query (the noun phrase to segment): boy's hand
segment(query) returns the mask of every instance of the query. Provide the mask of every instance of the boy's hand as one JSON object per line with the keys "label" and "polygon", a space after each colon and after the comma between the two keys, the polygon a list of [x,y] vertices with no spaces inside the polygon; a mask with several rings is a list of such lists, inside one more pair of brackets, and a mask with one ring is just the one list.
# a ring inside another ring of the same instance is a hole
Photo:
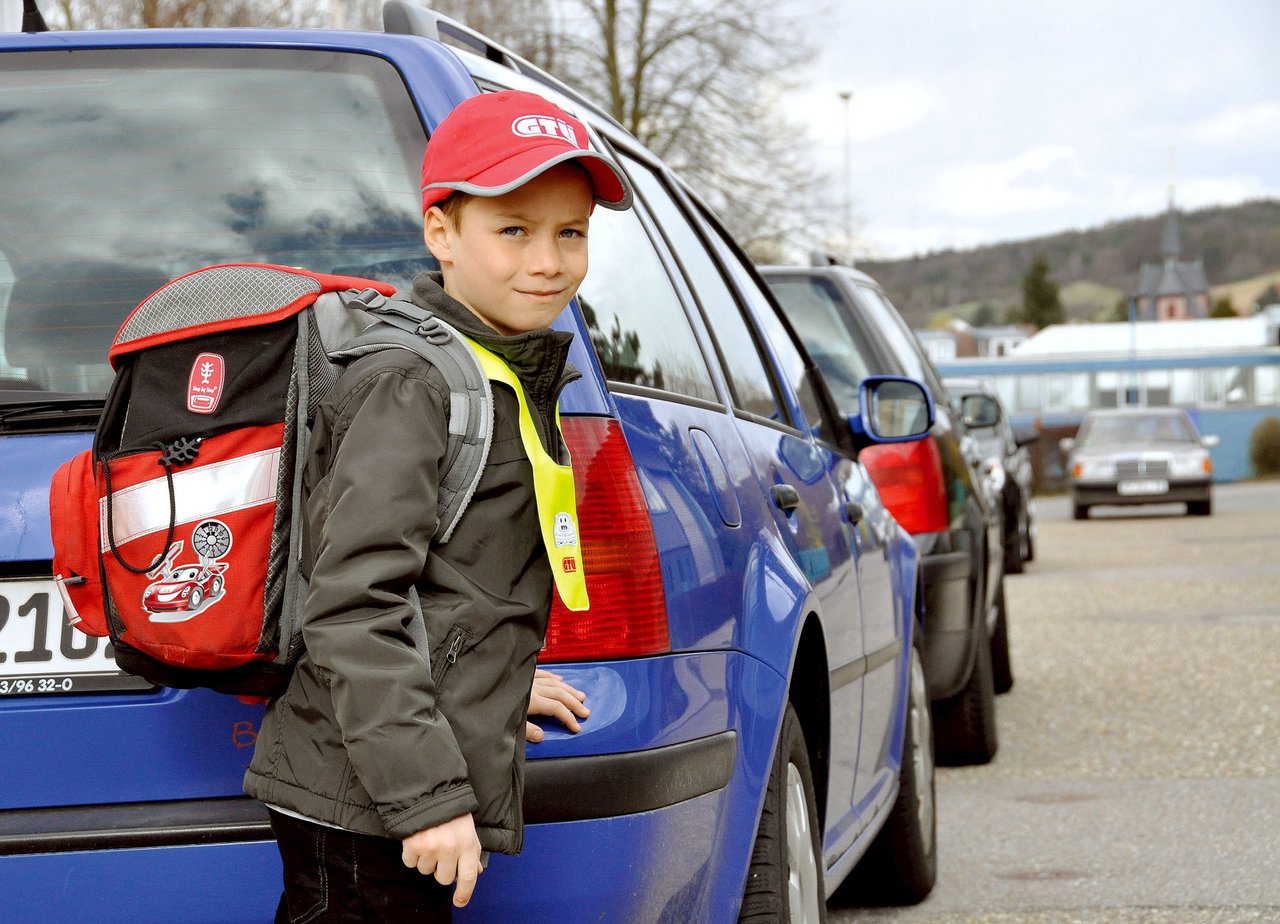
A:
{"label": "boy's hand", "polygon": [[431,828],[424,829],[402,840],[402,861],[407,868],[416,868],[422,875],[432,875],[442,886],[457,882],[453,902],[455,908],[468,905],[481,870],[481,848],[471,814],[467,814]]}
{"label": "boy's hand", "polygon": [[[528,714],[533,715],[544,715],[556,717],[573,733],[580,732],[580,725],[575,717],[586,719],[590,714],[590,709],[584,705],[586,693],[566,684],[560,675],[541,669],[536,669],[531,690]],[[526,722],[526,740],[532,744],[544,739],[544,730],[532,722]]]}

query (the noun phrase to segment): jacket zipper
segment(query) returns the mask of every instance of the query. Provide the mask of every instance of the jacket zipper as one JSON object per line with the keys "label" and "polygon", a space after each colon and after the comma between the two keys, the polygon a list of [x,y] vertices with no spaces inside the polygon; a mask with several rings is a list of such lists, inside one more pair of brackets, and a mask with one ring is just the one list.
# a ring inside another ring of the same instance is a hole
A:
{"label": "jacket zipper", "polygon": [[437,666],[433,680],[438,692],[452,665],[456,663],[461,648],[465,640],[465,628],[456,625],[451,629],[448,638],[448,646],[442,662]]}

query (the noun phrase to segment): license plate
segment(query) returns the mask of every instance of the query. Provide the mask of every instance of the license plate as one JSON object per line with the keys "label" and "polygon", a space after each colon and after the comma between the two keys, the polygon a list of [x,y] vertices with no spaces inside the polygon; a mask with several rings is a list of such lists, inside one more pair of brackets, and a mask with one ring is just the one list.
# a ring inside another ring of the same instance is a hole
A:
{"label": "license plate", "polygon": [[149,689],[149,683],[116,667],[109,639],[88,636],[71,627],[65,619],[60,596],[52,579],[24,579],[20,580],[0,580],[0,696],[42,695]]}
{"label": "license plate", "polygon": [[1118,484],[1118,493],[1125,496],[1144,495],[1154,495],[1168,493],[1168,481],[1160,479],[1147,479],[1143,480],[1123,481]]}

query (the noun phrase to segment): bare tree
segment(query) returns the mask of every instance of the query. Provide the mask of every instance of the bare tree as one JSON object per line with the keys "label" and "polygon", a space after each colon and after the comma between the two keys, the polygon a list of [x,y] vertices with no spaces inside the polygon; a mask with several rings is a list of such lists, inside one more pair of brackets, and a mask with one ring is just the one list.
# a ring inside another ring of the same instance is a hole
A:
{"label": "bare tree", "polygon": [[783,105],[787,94],[799,84],[813,49],[793,17],[772,0],[563,0],[555,70],[596,97],[626,128],[680,172],[723,218],[730,230],[750,253],[772,257],[786,241],[806,247],[828,239],[836,210],[815,200],[825,181],[806,156],[811,149],[806,130],[786,117]]}
{"label": "bare tree", "polygon": [[[428,5],[482,33],[583,91],[686,178],[754,258],[777,260],[828,242],[839,233],[839,209],[831,180],[814,167],[808,130],[786,116],[786,96],[800,84],[814,49],[793,15],[774,0],[432,0]],[[114,0],[47,0],[51,28],[127,28],[177,26],[323,26],[350,29],[381,30],[381,0],[148,0],[127,4]]]}
{"label": "bare tree", "polygon": [[840,225],[838,203],[829,193],[833,183],[814,168],[807,131],[784,115],[787,95],[804,77],[804,63],[814,51],[799,27],[773,0],[433,0],[431,7],[490,38],[579,89],[682,174],[717,213],[752,257],[779,261],[816,246],[827,246]]}
{"label": "bare tree", "polygon": [[289,26],[310,27],[330,24],[327,0],[142,0],[136,3],[121,3],[116,0],[57,0],[42,4],[50,29],[106,29],[184,27],[270,27]]}

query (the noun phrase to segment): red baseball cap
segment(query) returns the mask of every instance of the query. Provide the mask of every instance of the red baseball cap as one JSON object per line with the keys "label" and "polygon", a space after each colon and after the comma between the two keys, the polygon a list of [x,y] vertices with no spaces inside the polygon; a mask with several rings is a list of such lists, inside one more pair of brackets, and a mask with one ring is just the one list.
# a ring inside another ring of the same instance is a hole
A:
{"label": "red baseball cap", "polygon": [[506,90],[494,93],[484,93],[461,102],[439,125],[428,140],[422,166],[423,213],[457,191],[479,196],[500,196],[517,188],[559,163],[576,159],[591,179],[595,202],[610,209],[623,210],[632,206],[631,186],[611,159],[588,148],[588,135],[584,124],[557,106],[534,93]]}

